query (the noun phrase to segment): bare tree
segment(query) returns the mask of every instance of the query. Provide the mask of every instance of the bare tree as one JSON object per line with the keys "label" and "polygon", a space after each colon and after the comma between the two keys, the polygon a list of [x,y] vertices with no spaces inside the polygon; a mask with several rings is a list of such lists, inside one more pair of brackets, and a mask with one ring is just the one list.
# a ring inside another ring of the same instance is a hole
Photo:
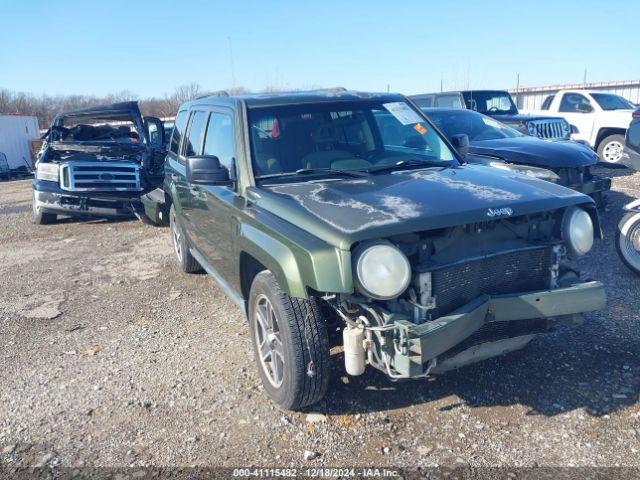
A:
{"label": "bare tree", "polygon": [[[0,114],[11,113],[34,115],[38,117],[41,128],[47,128],[58,113],[97,105],[137,100],[143,114],[160,117],[170,117],[175,115],[181,104],[199,97],[215,93],[206,91],[198,83],[191,83],[176,87],[174,91],[161,97],[152,97],[140,99],[138,95],[133,92],[125,90],[101,97],[84,95],[57,95],[53,96],[45,94],[37,95],[0,88]],[[226,91],[230,95],[237,95],[251,93],[249,89],[240,86]],[[283,90],[276,87],[267,87],[264,92],[275,92]]]}

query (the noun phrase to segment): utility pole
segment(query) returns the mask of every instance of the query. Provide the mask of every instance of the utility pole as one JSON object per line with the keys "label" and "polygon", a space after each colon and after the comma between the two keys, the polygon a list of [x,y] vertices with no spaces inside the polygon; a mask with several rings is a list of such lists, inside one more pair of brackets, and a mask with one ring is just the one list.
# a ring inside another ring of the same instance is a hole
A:
{"label": "utility pole", "polygon": [[441,77],[440,86],[440,92],[443,92],[443,80]]}
{"label": "utility pole", "polygon": [[233,55],[231,41],[230,37],[227,37],[228,43],[230,61],[231,75],[232,88],[235,94],[236,86],[235,73]]}
{"label": "utility pole", "polygon": [[583,82],[583,86],[586,86],[587,80],[587,70],[586,67],[584,71]]}

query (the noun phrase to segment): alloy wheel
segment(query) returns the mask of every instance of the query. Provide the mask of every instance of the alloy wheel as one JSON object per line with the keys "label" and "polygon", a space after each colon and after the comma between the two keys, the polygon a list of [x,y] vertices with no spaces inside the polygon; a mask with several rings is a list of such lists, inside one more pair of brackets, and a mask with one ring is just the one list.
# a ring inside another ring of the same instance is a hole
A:
{"label": "alloy wheel", "polygon": [[273,387],[277,388],[282,385],[284,378],[284,374],[285,358],[280,329],[276,313],[269,299],[264,295],[260,295],[256,298],[254,311],[255,319],[255,337],[260,364],[268,380]]}
{"label": "alloy wheel", "polygon": [[636,271],[640,272],[640,215],[634,221],[633,220],[622,227],[619,243],[620,251],[627,261]]}

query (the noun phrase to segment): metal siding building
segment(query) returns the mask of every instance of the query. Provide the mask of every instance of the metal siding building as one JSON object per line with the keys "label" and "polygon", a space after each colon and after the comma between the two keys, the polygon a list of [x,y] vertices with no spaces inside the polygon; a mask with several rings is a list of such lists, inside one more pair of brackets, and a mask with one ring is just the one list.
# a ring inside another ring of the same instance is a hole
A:
{"label": "metal siding building", "polygon": [[561,90],[568,89],[582,89],[599,91],[621,95],[635,104],[640,104],[640,80],[632,81],[605,82],[599,83],[587,83],[545,86],[541,87],[529,87],[509,90],[518,108],[524,110],[540,110],[542,103],[547,96],[554,94]]}
{"label": "metal siding building", "polygon": [[[10,170],[16,169],[22,167],[33,168],[30,148],[29,144],[31,140],[36,140],[40,138],[37,117],[33,116],[19,115],[0,115],[0,158],[6,157],[6,161]],[[4,168],[8,167],[5,163]]]}

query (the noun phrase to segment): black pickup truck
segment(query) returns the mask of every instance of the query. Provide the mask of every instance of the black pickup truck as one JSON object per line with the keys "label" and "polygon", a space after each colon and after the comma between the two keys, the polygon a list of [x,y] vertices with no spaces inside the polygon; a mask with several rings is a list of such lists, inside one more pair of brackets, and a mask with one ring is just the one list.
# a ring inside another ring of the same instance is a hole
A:
{"label": "black pickup truck", "polygon": [[165,152],[163,123],[155,117],[143,117],[136,102],[123,102],[67,112],[57,115],[43,138],[44,142],[37,161],[35,178],[33,182],[33,219],[36,224],[46,224],[56,222],[58,215],[114,217],[135,215],[144,220],[140,197],[161,185],[164,177],[163,165]]}
{"label": "black pickup truck", "polygon": [[571,132],[571,126],[565,119],[538,115],[528,115],[520,114],[508,91],[492,90],[466,90],[462,91],[443,92],[414,95],[410,97],[420,108],[466,108],[494,118],[499,121],[525,134],[548,140],[570,139]]}

